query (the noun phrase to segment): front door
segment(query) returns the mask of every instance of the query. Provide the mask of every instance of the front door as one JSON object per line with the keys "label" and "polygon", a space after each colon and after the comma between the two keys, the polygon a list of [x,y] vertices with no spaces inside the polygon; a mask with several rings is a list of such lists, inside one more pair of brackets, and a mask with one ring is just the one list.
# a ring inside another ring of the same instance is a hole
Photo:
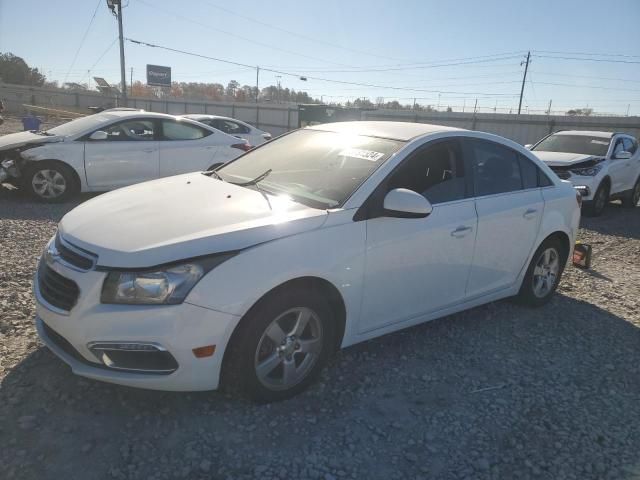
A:
{"label": "front door", "polygon": [[468,197],[464,162],[459,142],[454,139],[427,145],[405,160],[384,184],[385,193],[395,188],[408,188],[425,196],[433,205],[433,212],[425,218],[392,218],[383,216],[367,220],[366,261],[362,312],[358,330],[363,333],[417,317],[463,301],[465,297],[465,289],[473,256],[477,219],[474,200]]}
{"label": "front door", "polygon": [[133,119],[115,123],[103,129],[107,134],[107,140],[96,140],[86,139],[85,144],[85,167],[88,185],[93,189],[112,189],[153,179],[158,178],[159,168],[159,153],[158,142],[155,138],[156,130],[156,121],[151,119]]}

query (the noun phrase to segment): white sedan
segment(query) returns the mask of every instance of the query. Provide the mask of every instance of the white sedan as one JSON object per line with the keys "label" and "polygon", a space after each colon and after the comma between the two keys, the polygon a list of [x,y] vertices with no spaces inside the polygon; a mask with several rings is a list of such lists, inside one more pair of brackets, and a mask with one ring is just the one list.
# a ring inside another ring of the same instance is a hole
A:
{"label": "white sedan", "polygon": [[247,142],[194,121],[159,113],[125,110],[116,111],[112,110],[74,120],[46,131],[28,131],[0,137],[0,181],[14,181],[38,199],[50,202],[61,201],[78,192],[101,192],[145,181],[187,172],[200,171],[219,166],[241,155],[250,148]]}
{"label": "white sedan", "polygon": [[245,122],[233,118],[213,115],[197,114],[190,114],[183,117],[203,123],[235,137],[242,138],[248,141],[250,145],[257,146],[272,139],[272,135]]}
{"label": "white sedan", "polygon": [[424,124],[381,122],[346,122],[310,127],[283,136],[214,171],[183,175],[132,186],[91,199],[68,213],[44,251],[34,283],[37,310],[36,327],[43,342],[79,375],[124,385],[165,390],[208,390],[223,384],[235,386],[256,400],[280,400],[301,391],[313,381],[333,350],[512,295],[531,306],[544,305],[553,295],[573,248],[580,217],[578,193],[520,145],[495,135]]}

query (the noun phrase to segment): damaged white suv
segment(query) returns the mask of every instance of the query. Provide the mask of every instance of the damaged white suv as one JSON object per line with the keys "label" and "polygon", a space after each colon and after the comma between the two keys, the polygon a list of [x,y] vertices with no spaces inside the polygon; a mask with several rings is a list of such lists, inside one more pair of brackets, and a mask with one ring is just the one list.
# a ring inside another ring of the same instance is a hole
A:
{"label": "damaged white suv", "polygon": [[597,131],[561,131],[549,135],[529,148],[562,179],[570,181],[583,197],[583,207],[588,215],[599,216],[610,200],[621,199],[624,206],[635,207],[640,199],[640,153],[637,140],[629,134]]}

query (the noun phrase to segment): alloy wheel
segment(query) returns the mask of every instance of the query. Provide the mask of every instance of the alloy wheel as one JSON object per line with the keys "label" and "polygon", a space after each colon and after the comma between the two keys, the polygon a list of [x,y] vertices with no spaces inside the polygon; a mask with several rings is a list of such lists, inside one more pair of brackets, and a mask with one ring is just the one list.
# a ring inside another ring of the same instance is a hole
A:
{"label": "alloy wheel", "polygon": [[533,272],[533,292],[536,297],[542,298],[549,294],[555,286],[560,268],[560,264],[558,251],[554,248],[546,248],[539,257]]}
{"label": "alloy wheel", "polygon": [[311,371],[319,359],[323,344],[323,336],[322,323],[317,313],[307,307],[296,307],[286,311],[273,320],[265,330],[259,341],[255,354],[254,365],[256,375],[261,384],[271,390],[287,390],[301,382]]}
{"label": "alloy wheel", "polygon": [[59,197],[64,194],[67,188],[67,184],[63,175],[55,169],[44,169],[38,171],[33,175],[32,182],[32,186],[35,193],[42,198],[51,199]]}

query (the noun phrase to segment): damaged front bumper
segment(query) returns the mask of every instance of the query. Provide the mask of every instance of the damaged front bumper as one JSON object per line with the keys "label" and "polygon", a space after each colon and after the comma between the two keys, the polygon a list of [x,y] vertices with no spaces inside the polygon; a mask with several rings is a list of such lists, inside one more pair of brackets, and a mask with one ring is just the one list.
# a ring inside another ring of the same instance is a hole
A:
{"label": "damaged front bumper", "polygon": [[0,184],[6,182],[7,180],[20,177],[20,172],[16,164],[16,161],[12,159],[6,159],[0,162]]}

